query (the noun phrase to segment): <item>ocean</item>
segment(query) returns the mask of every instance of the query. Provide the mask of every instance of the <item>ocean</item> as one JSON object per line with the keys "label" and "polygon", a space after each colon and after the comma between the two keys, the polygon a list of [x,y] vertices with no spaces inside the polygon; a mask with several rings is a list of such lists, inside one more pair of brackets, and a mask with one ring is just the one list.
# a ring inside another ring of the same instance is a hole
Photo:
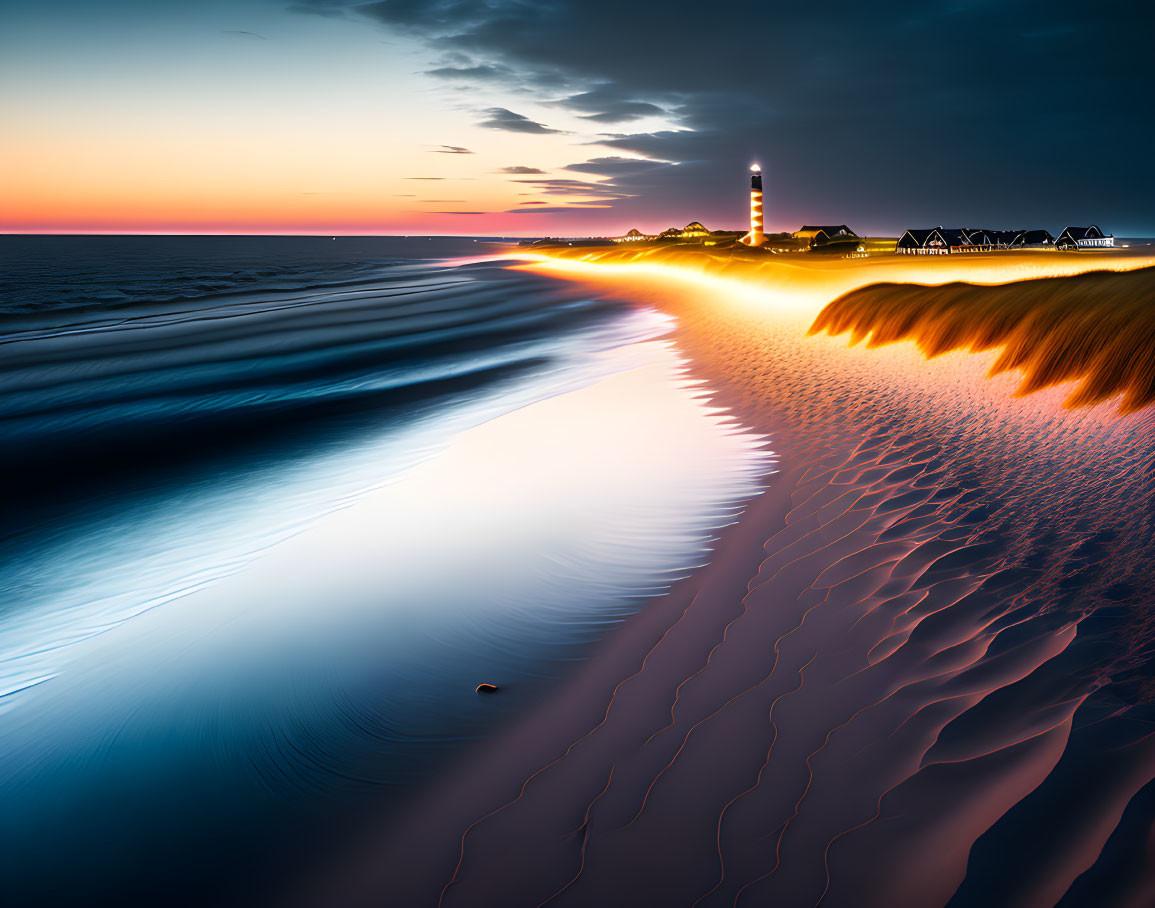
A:
{"label": "ocean", "polygon": [[[608,631],[708,558],[710,542],[762,488],[775,462],[767,440],[734,423],[687,374],[670,338],[671,316],[522,271],[492,257],[504,247],[470,238],[242,237],[0,237],[0,455],[6,496],[0,524],[0,875],[11,904],[253,904],[311,874],[472,744],[515,720],[571,673]],[[478,697],[480,682],[499,684],[499,696]]]}

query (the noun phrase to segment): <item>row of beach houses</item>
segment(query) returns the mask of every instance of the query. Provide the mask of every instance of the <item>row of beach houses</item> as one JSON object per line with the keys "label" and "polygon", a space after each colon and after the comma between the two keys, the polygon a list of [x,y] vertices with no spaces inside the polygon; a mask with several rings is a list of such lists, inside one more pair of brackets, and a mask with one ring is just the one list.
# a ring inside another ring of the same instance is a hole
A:
{"label": "row of beach houses", "polygon": [[[1115,236],[1104,233],[1096,224],[1085,227],[1068,226],[1056,237],[1044,229],[996,230],[981,228],[952,228],[938,227],[906,230],[898,240],[894,250],[898,254],[923,255],[973,253],[1022,249],[1048,249],[1071,250],[1110,247],[1115,245]],[[858,250],[850,253],[851,258],[863,253],[862,238],[845,224],[837,225],[806,225],[789,235],[804,250],[825,251]],[[627,243],[668,240],[704,242],[710,246],[725,236],[737,235],[732,231],[710,231],[698,221],[692,221],[683,228],[670,228],[658,234],[645,234],[634,228],[623,236],[608,238],[615,243]],[[774,251],[792,251],[775,248],[774,241],[768,239],[767,247]]]}
{"label": "row of beach houses", "polygon": [[986,252],[1007,249],[1050,249],[1071,250],[1114,246],[1114,236],[1106,234],[1096,225],[1085,227],[1068,226],[1056,237],[1044,229],[1022,230],[991,230],[979,228],[947,228],[909,229],[899,238],[895,252],[901,254],[949,254]]}

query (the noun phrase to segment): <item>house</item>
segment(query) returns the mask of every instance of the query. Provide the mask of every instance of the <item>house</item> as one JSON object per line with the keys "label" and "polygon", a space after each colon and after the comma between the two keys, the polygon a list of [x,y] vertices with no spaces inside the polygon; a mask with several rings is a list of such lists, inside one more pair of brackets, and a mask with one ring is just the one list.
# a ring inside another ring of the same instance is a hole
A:
{"label": "house", "polygon": [[902,234],[896,245],[896,254],[945,254],[950,251],[944,238],[940,236],[937,229],[909,229]]}
{"label": "house", "polygon": [[1009,244],[1013,248],[1052,248],[1055,244],[1055,239],[1046,229],[1038,229],[1034,230],[1025,230],[1017,231],[1014,240]]}
{"label": "house", "polygon": [[997,247],[994,235],[997,232],[979,228],[963,228],[962,231],[972,247],[976,248],[972,251],[989,251]]}
{"label": "house", "polygon": [[1048,231],[1040,229],[1034,230],[971,230],[966,231],[973,245],[980,246],[986,245],[991,249],[1049,248],[1054,245],[1054,238]]}
{"label": "house", "polygon": [[613,242],[618,243],[628,243],[644,241],[654,239],[654,237],[643,234],[637,228],[633,228],[623,236],[612,238]]}
{"label": "house", "polygon": [[1088,227],[1066,227],[1055,241],[1056,248],[1066,250],[1114,246],[1114,235],[1105,235],[1098,226],[1092,225]]}
{"label": "house", "polygon": [[683,228],[670,227],[658,234],[657,239],[670,240],[668,239],[691,240],[700,240],[711,236],[710,231],[697,221],[692,221]]}
{"label": "house", "polygon": [[900,254],[945,254],[978,251],[982,248],[973,246],[964,230],[939,227],[927,229],[909,229],[900,237],[896,246],[896,252]]}
{"label": "house", "polygon": [[950,253],[972,252],[981,251],[980,247],[974,246],[971,242],[967,231],[962,228],[951,229],[939,227],[937,231],[940,236],[946,240]]}
{"label": "house", "polygon": [[793,234],[794,239],[803,240],[811,248],[833,242],[844,242],[855,241],[859,239],[858,235],[845,225],[829,225],[823,226],[805,225]]}

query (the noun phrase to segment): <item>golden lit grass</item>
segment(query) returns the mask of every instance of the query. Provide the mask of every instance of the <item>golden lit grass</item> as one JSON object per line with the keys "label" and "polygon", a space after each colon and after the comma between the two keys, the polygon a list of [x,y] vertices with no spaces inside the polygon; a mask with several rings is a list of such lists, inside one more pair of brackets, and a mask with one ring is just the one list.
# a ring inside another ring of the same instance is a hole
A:
{"label": "golden lit grass", "polygon": [[980,351],[1002,348],[990,371],[992,375],[1019,368],[1024,373],[1019,395],[1070,381],[1080,382],[1064,403],[1071,407],[1092,405],[1121,395],[1120,413],[1131,413],[1155,402],[1155,267],[1125,272],[1097,272],[988,286],[957,282],[936,286],[883,283],[852,290],[827,305],[815,320],[808,333],[851,334],[851,342],[874,347],[905,340],[913,340],[929,358],[955,350]]}

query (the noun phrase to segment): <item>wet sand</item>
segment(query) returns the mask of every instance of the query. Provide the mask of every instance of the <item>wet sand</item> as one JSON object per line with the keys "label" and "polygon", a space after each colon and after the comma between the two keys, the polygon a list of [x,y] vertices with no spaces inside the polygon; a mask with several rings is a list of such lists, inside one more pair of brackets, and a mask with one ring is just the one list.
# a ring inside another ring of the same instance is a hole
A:
{"label": "wet sand", "polygon": [[[552,905],[1148,905],[1153,883],[1147,852],[1155,816],[1155,718],[1150,681],[1155,605],[1148,578],[1155,559],[1155,420],[1150,409],[1119,417],[1115,400],[1075,411],[1063,408],[1069,384],[1017,399],[1015,374],[986,376],[996,353],[953,353],[928,361],[912,343],[871,350],[805,334],[832,284],[795,294],[709,276],[538,266],[677,316],[676,342],[712,395],[746,427],[768,434],[780,464],[767,489],[721,537],[711,562],[625,623],[556,698],[505,735],[483,746],[391,822],[364,853],[303,889],[305,903],[491,906]],[[835,283],[854,283],[839,266]]]}

